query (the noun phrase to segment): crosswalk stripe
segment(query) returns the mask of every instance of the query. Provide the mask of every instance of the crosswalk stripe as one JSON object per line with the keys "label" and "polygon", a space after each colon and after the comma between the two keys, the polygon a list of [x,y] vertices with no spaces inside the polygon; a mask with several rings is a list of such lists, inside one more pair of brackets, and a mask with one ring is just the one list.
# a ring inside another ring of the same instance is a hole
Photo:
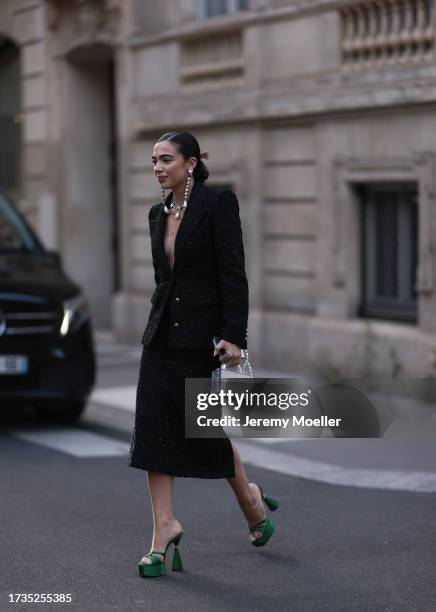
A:
{"label": "crosswalk stripe", "polygon": [[111,438],[103,435],[88,431],[78,429],[58,428],[33,429],[22,431],[9,431],[10,434],[19,439],[53,449],[80,458],[120,456],[128,454],[130,446],[128,443]]}
{"label": "crosswalk stripe", "polygon": [[94,390],[90,397],[90,403],[94,402],[100,404],[117,408],[131,412],[135,412],[136,396],[136,385],[126,386],[103,388]]}

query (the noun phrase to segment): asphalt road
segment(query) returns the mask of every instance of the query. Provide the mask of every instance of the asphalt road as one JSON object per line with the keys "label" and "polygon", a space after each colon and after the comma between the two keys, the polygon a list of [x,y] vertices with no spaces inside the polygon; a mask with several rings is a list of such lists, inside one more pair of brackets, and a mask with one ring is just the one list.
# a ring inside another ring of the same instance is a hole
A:
{"label": "asphalt road", "polygon": [[[436,611],[436,494],[362,489],[314,482],[247,465],[250,480],[261,483],[267,493],[279,500],[280,507],[272,516],[276,524],[276,533],[265,548],[255,548],[249,543],[246,525],[226,480],[175,479],[175,512],[185,531],[180,548],[186,572],[172,573],[168,562],[168,575],[158,580],[139,578],[136,563],[149,548],[152,524],[145,473],[127,466],[128,433],[87,423],[75,428],[49,429],[32,422],[31,415],[14,416],[7,412],[2,418],[0,475],[1,489],[0,521],[1,539],[1,569],[0,610],[74,610],[89,611],[183,610],[355,611]],[[72,603],[8,603],[12,593],[71,593]]]}
{"label": "asphalt road", "polygon": [[[172,573],[169,561],[167,577],[146,580],[137,574],[137,562],[149,548],[152,531],[152,519],[145,472],[127,467],[127,454],[133,420],[134,391],[138,375],[140,347],[120,346],[105,338],[99,345],[99,372],[95,398],[78,427],[50,427],[36,422],[30,409],[17,412],[2,408],[0,416],[0,520],[1,542],[0,569],[0,612],[12,610],[149,611],[199,610],[347,612],[358,610],[391,612],[436,611],[436,496],[435,489],[434,423],[412,439],[408,431],[382,440],[291,440],[278,441],[236,440],[246,463],[247,475],[281,504],[273,515],[277,531],[265,548],[255,548],[249,543],[247,527],[226,480],[175,479],[175,512],[185,531],[180,549],[186,571]],[[10,595],[15,594],[71,594],[71,603],[9,603]]]}

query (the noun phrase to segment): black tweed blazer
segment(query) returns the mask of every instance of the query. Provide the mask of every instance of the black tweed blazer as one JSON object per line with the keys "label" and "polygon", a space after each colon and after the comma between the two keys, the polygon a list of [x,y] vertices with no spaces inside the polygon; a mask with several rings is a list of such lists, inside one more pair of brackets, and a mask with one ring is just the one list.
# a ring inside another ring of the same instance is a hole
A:
{"label": "black tweed blazer", "polygon": [[[169,309],[169,347],[199,350],[213,350],[212,336],[216,336],[247,349],[247,327],[249,302],[242,232],[237,198],[232,191],[209,188],[197,181],[193,187],[188,205],[177,232],[175,243],[175,263],[172,271],[164,247],[164,233],[166,216],[161,202],[152,206],[149,215],[152,255],[156,287],[151,299],[152,306],[141,342],[146,346],[150,344],[156,332],[166,305]],[[171,200],[171,192],[166,199],[167,205]]]}

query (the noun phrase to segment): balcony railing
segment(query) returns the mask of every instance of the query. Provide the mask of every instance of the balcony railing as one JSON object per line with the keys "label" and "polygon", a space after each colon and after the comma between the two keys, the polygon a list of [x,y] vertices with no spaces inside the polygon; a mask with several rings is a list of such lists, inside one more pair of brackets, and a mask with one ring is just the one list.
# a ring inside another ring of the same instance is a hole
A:
{"label": "balcony railing", "polygon": [[341,23],[341,50],[342,62],[344,66],[363,65],[384,62],[392,63],[424,60],[434,58],[434,21],[433,0],[377,0],[373,2],[367,2],[348,6],[340,9]]}

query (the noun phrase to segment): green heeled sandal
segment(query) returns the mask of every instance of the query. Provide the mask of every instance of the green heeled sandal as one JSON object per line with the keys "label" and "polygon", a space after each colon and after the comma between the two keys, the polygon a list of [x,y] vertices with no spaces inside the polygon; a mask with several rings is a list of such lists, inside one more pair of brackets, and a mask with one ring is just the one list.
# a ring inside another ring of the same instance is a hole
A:
{"label": "green heeled sandal", "polygon": [[[183,535],[183,530],[181,530],[173,539],[169,541],[164,551],[153,551],[143,556],[150,558],[152,562],[151,564],[138,563],[139,575],[143,577],[152,577],[165,575],[165,562],[167,549],[172,544],[174,544],[174,552],[172,564],[172,571],[179,571],[183,570],[182,562],[179,550],[178,545]],[[157,555],[163,555],[163,560],[159,557]]]}
{"label": "green heeled sandal", "polygon": [[[263,536],[251,541],[252,545],[259,547],[265,545],[269,541],[272,536],[274,532],[275,528],[274,524],[268,516],[257,524],[249,527],[249,533],[256,532],[261,532]],[[259,488],[261,495],[262,499],[271,511],[275,511],[278,507],[278,501],[272,498],[265,495],[261,486],[255,483]]]}

